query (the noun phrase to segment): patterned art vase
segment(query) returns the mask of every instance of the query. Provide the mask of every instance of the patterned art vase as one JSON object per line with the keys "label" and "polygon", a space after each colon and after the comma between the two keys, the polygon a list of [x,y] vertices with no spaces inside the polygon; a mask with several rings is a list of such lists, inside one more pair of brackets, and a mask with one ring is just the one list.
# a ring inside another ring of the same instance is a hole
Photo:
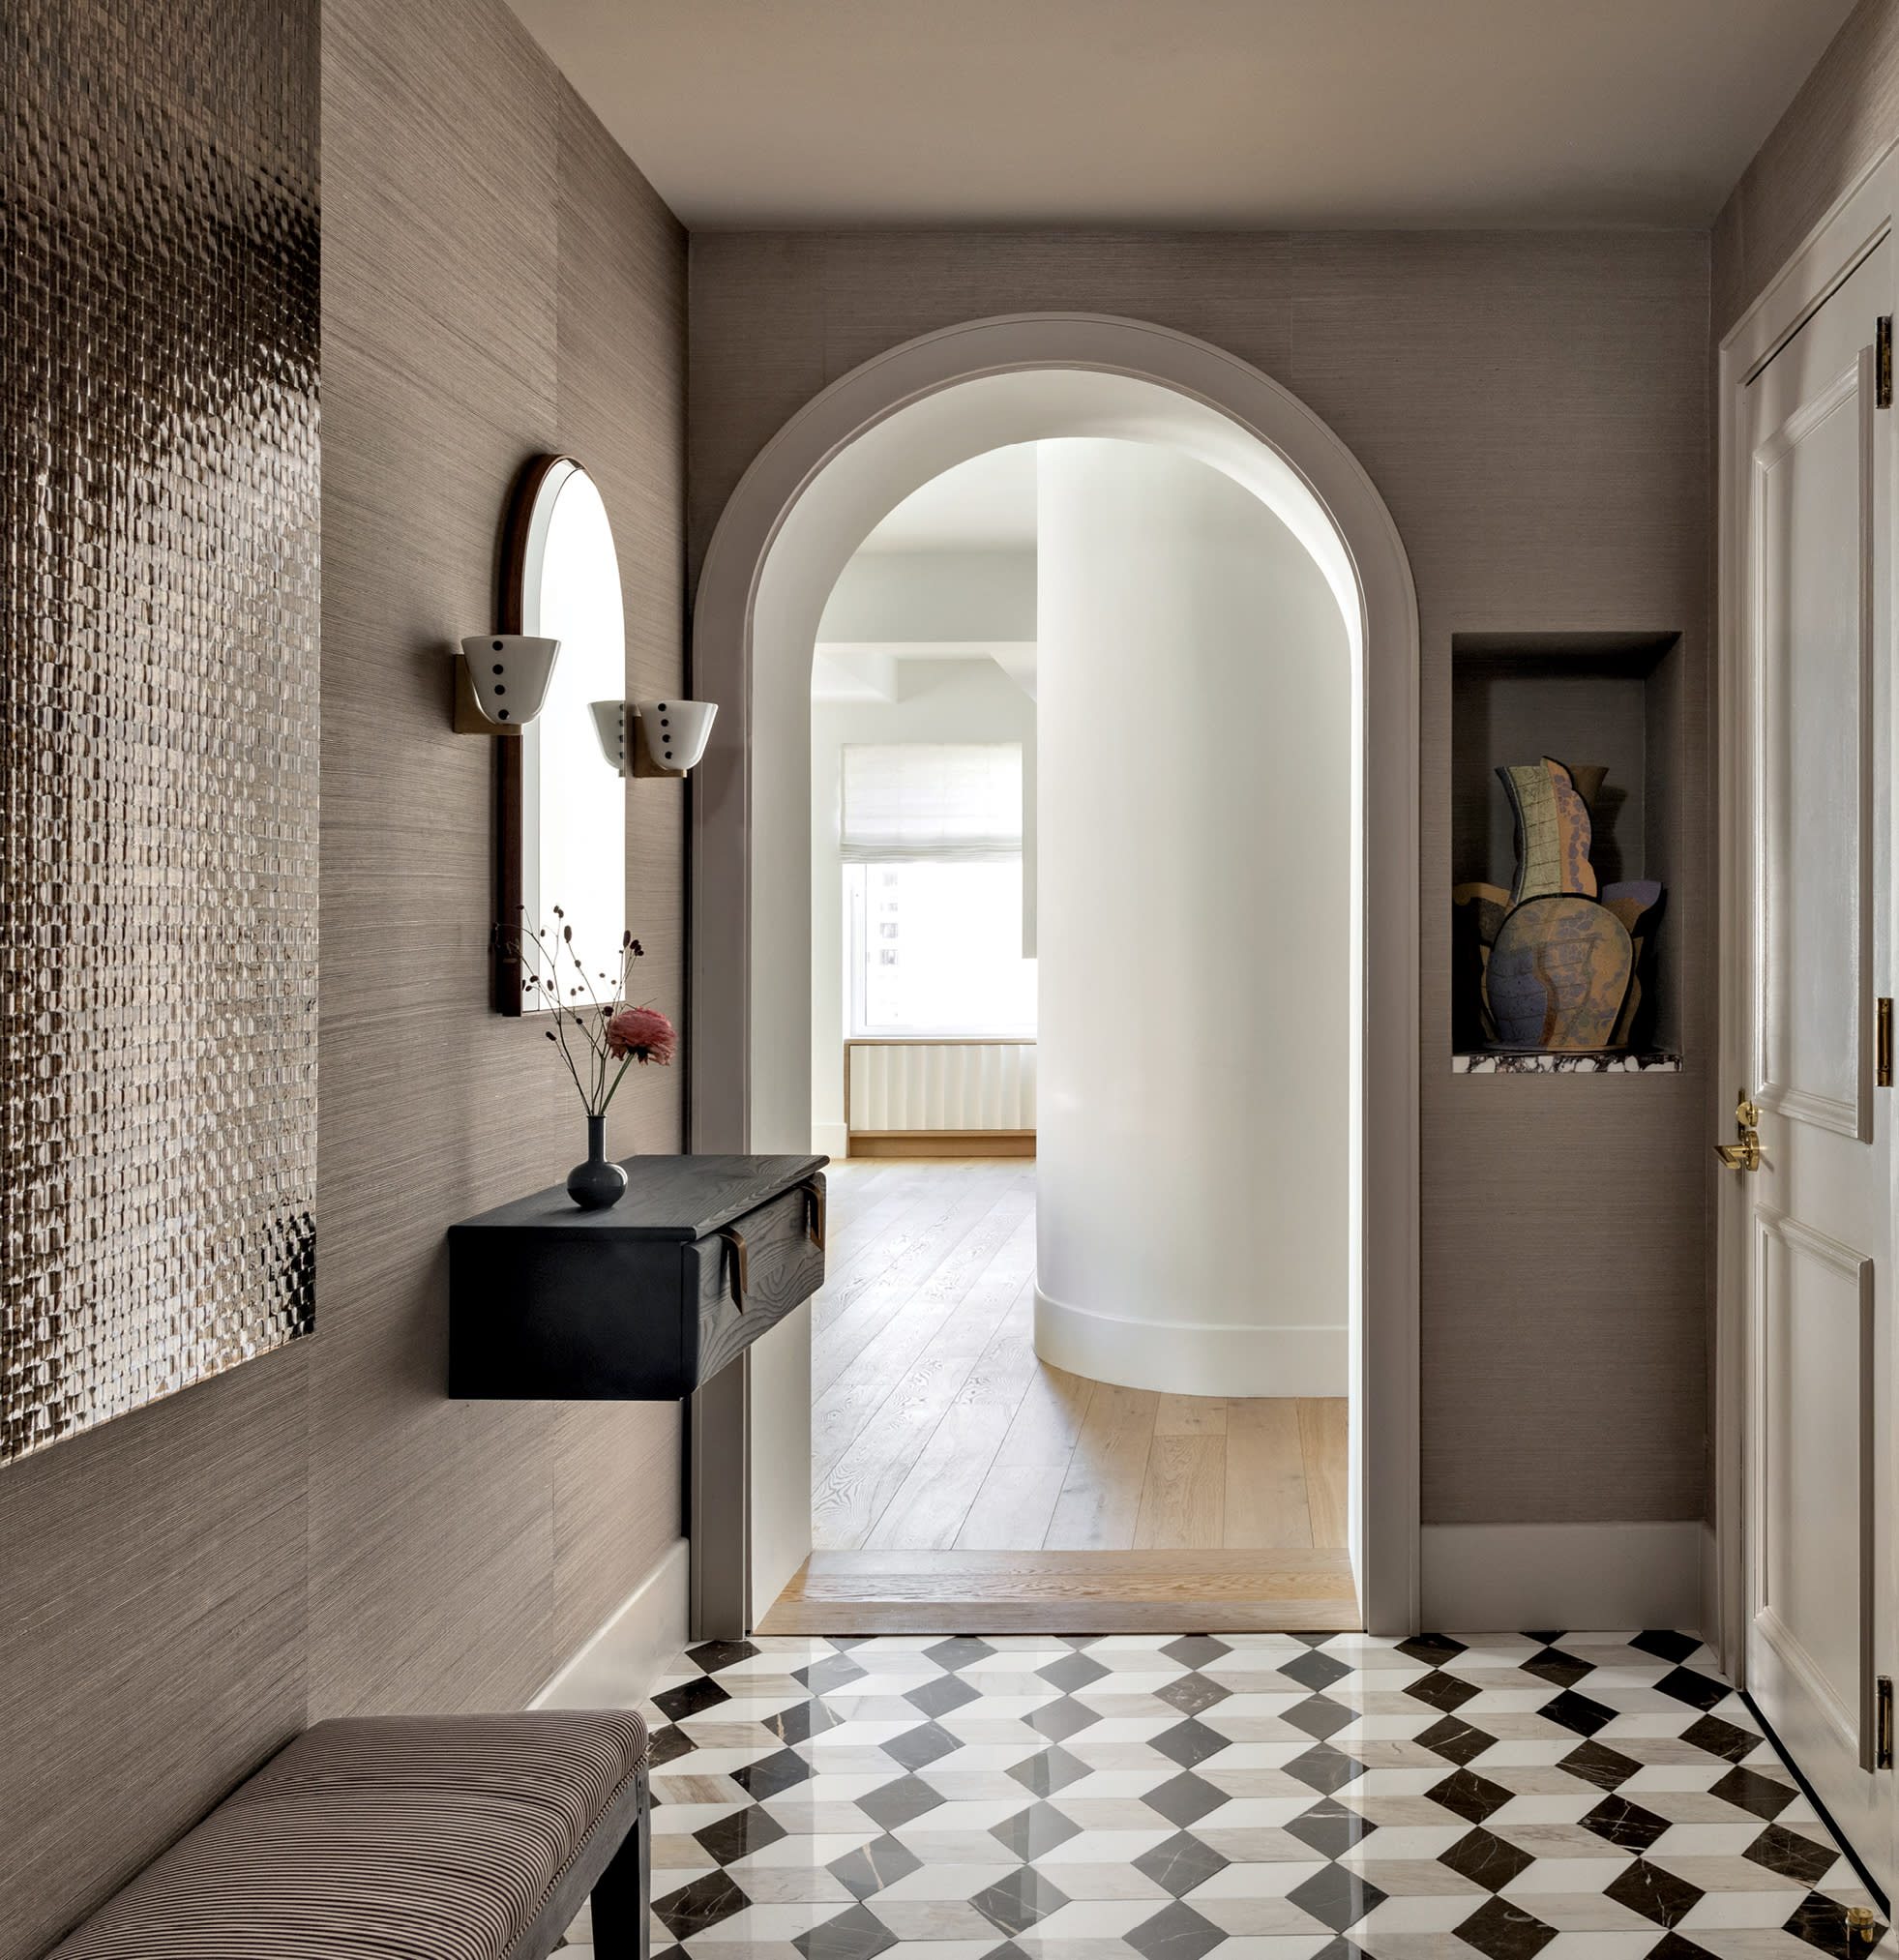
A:
{"label": "patterned art vase", "polygon": [[1562,894],[1534,898],[1515,906],[1503,921],[1489,957],[1484,986],[1499,1041],[1505,1047],[1563,1051],[1607,1049],[1619,1022],[1633,970],[1634,953],[1630,934],[1614,911],[1591,898]]}
{"label": "patterned art vase", "polygon": [[618,1203],[627,1189],[628,1175],[622,1165],[607,1160],[604,1153],[604,1115],[588,1114],[588,1158],[570,1172],[565,1184],[569,1194],[580,1208],[588,1210],[607,1208]]}

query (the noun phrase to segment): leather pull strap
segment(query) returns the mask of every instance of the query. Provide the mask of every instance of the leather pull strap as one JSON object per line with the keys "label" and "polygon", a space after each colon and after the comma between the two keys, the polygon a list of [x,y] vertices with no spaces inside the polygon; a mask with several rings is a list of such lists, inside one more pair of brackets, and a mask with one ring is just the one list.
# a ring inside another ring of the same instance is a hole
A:
{"label": "leather pull strap", "polygon": [[743,1235],[732,1227],[721,1229],[719,1235],[727,1247],[727,1266],[731,1294],[735,1307],[742,1313],[745,1309],[745,1295],[749,1289],[749,1268],[748,1250]]}
{"label": "leather pull strap", "polygon": [[800,1188],[806,1195],[806,1233],[820,1252],[826,1249],[826,1187],[821,1176],[814,1175],[801,1181]]}

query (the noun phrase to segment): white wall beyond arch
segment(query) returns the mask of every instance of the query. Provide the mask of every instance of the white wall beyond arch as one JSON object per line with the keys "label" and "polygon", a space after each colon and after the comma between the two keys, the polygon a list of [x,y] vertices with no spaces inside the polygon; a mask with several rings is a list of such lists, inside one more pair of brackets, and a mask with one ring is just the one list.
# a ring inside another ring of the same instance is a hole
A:
{"label": "white wall beyond arch", "polygon": [[1160,444],[1069,439],[1039,445],[1039,859],[1041,864],[1035,1346],[1042,1360],[1085,1378],[1179,1394],[1325,1397],[1348,1393],[1350,1150],[1354,841],[1350,639],[1338,597],[1308,551],[1265,503],[1223,472]]}
{"label": "white wall beyond arch", "polygon": [[[835,383],[785,427],[735,490],[706,555],[695,618],[695,693],[723,704],[711,753],[694,777],[693,1145],[697,1150],[803,1150],[809,1137],[809,694],[812,646],[825,600],[851,552],[879,519],[923,483],[979,453],[1025,440],[1094,435],[1166,444],[1223,471],[1267,505],[1320,565],[1338,601],[1351,643],[1353,786],[1360,847],[1353,854],[1351,1157],[1357,1167],[1350,1226],[1353,1312],[1353,1555],[1368,1627],[1403,1631],[1416,1626],[1417,1164],[1416,604],[1403,547],[1381,500],[1348,450],[1297,399],[1246,364],[1168,329],[1083,315],[1024,315],[951,329],[893,350]],[[786,1468],[808,1449],[808,1330],[790,1322],[753,1351],[753,1590],[761,1607],[791,1575],[810,1541],[804,1482]]]}

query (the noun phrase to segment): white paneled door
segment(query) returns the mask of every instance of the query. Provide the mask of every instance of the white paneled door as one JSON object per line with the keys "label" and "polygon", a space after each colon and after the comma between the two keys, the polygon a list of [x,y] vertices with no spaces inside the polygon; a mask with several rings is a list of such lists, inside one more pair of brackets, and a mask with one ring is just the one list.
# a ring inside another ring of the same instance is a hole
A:
{"label": "white paneled door", "polygon": [[[1892,1672],[1891,1452],[1885,1378],[1892,1251],[1892,1092],[1878,1086],[1879,994],[1894,991],[1890,927],[1890,527],[1894,412],[1880,405],[1879,320],[1893,313],[1893,245],[1880,242],[1746,385],[1742,399],[1743,481],[1736,483],[1744,578],[1736,778],[1743,917],[1730,921],[1730,954],[1745,963],[1736,1120],[1731,1165],[1721,1171],[1723,1227],[1746,1293],[1746,1671],[1760,1708],[1882,1886],[1893,1882],[1892,1773],[1880,1764],[1881,1679]],[[1747,1165],[1746,1129],[1758,1129],[1758,1164]]]}

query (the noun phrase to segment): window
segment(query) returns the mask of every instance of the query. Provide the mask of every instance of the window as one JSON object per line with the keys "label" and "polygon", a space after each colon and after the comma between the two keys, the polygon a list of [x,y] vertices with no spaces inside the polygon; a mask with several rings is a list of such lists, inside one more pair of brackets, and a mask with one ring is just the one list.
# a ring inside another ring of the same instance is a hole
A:
{"label": "window", "polygon": [[1036,965],[1022,957],[1022,870],[1020,856],[993,862],[893,861],[844,866],[849,940],[851,1034],[860,1036],[935,1034],[1029,1036],[1035,1033]]}
{"label": "window", "polygon": [[1031,1035],[1035,1032],[1036,966],[1022,955],[1022,757],[1020,744],[846,745],[843,752],[843,833],[850,1032],[860,1036],[929,1034]]}

